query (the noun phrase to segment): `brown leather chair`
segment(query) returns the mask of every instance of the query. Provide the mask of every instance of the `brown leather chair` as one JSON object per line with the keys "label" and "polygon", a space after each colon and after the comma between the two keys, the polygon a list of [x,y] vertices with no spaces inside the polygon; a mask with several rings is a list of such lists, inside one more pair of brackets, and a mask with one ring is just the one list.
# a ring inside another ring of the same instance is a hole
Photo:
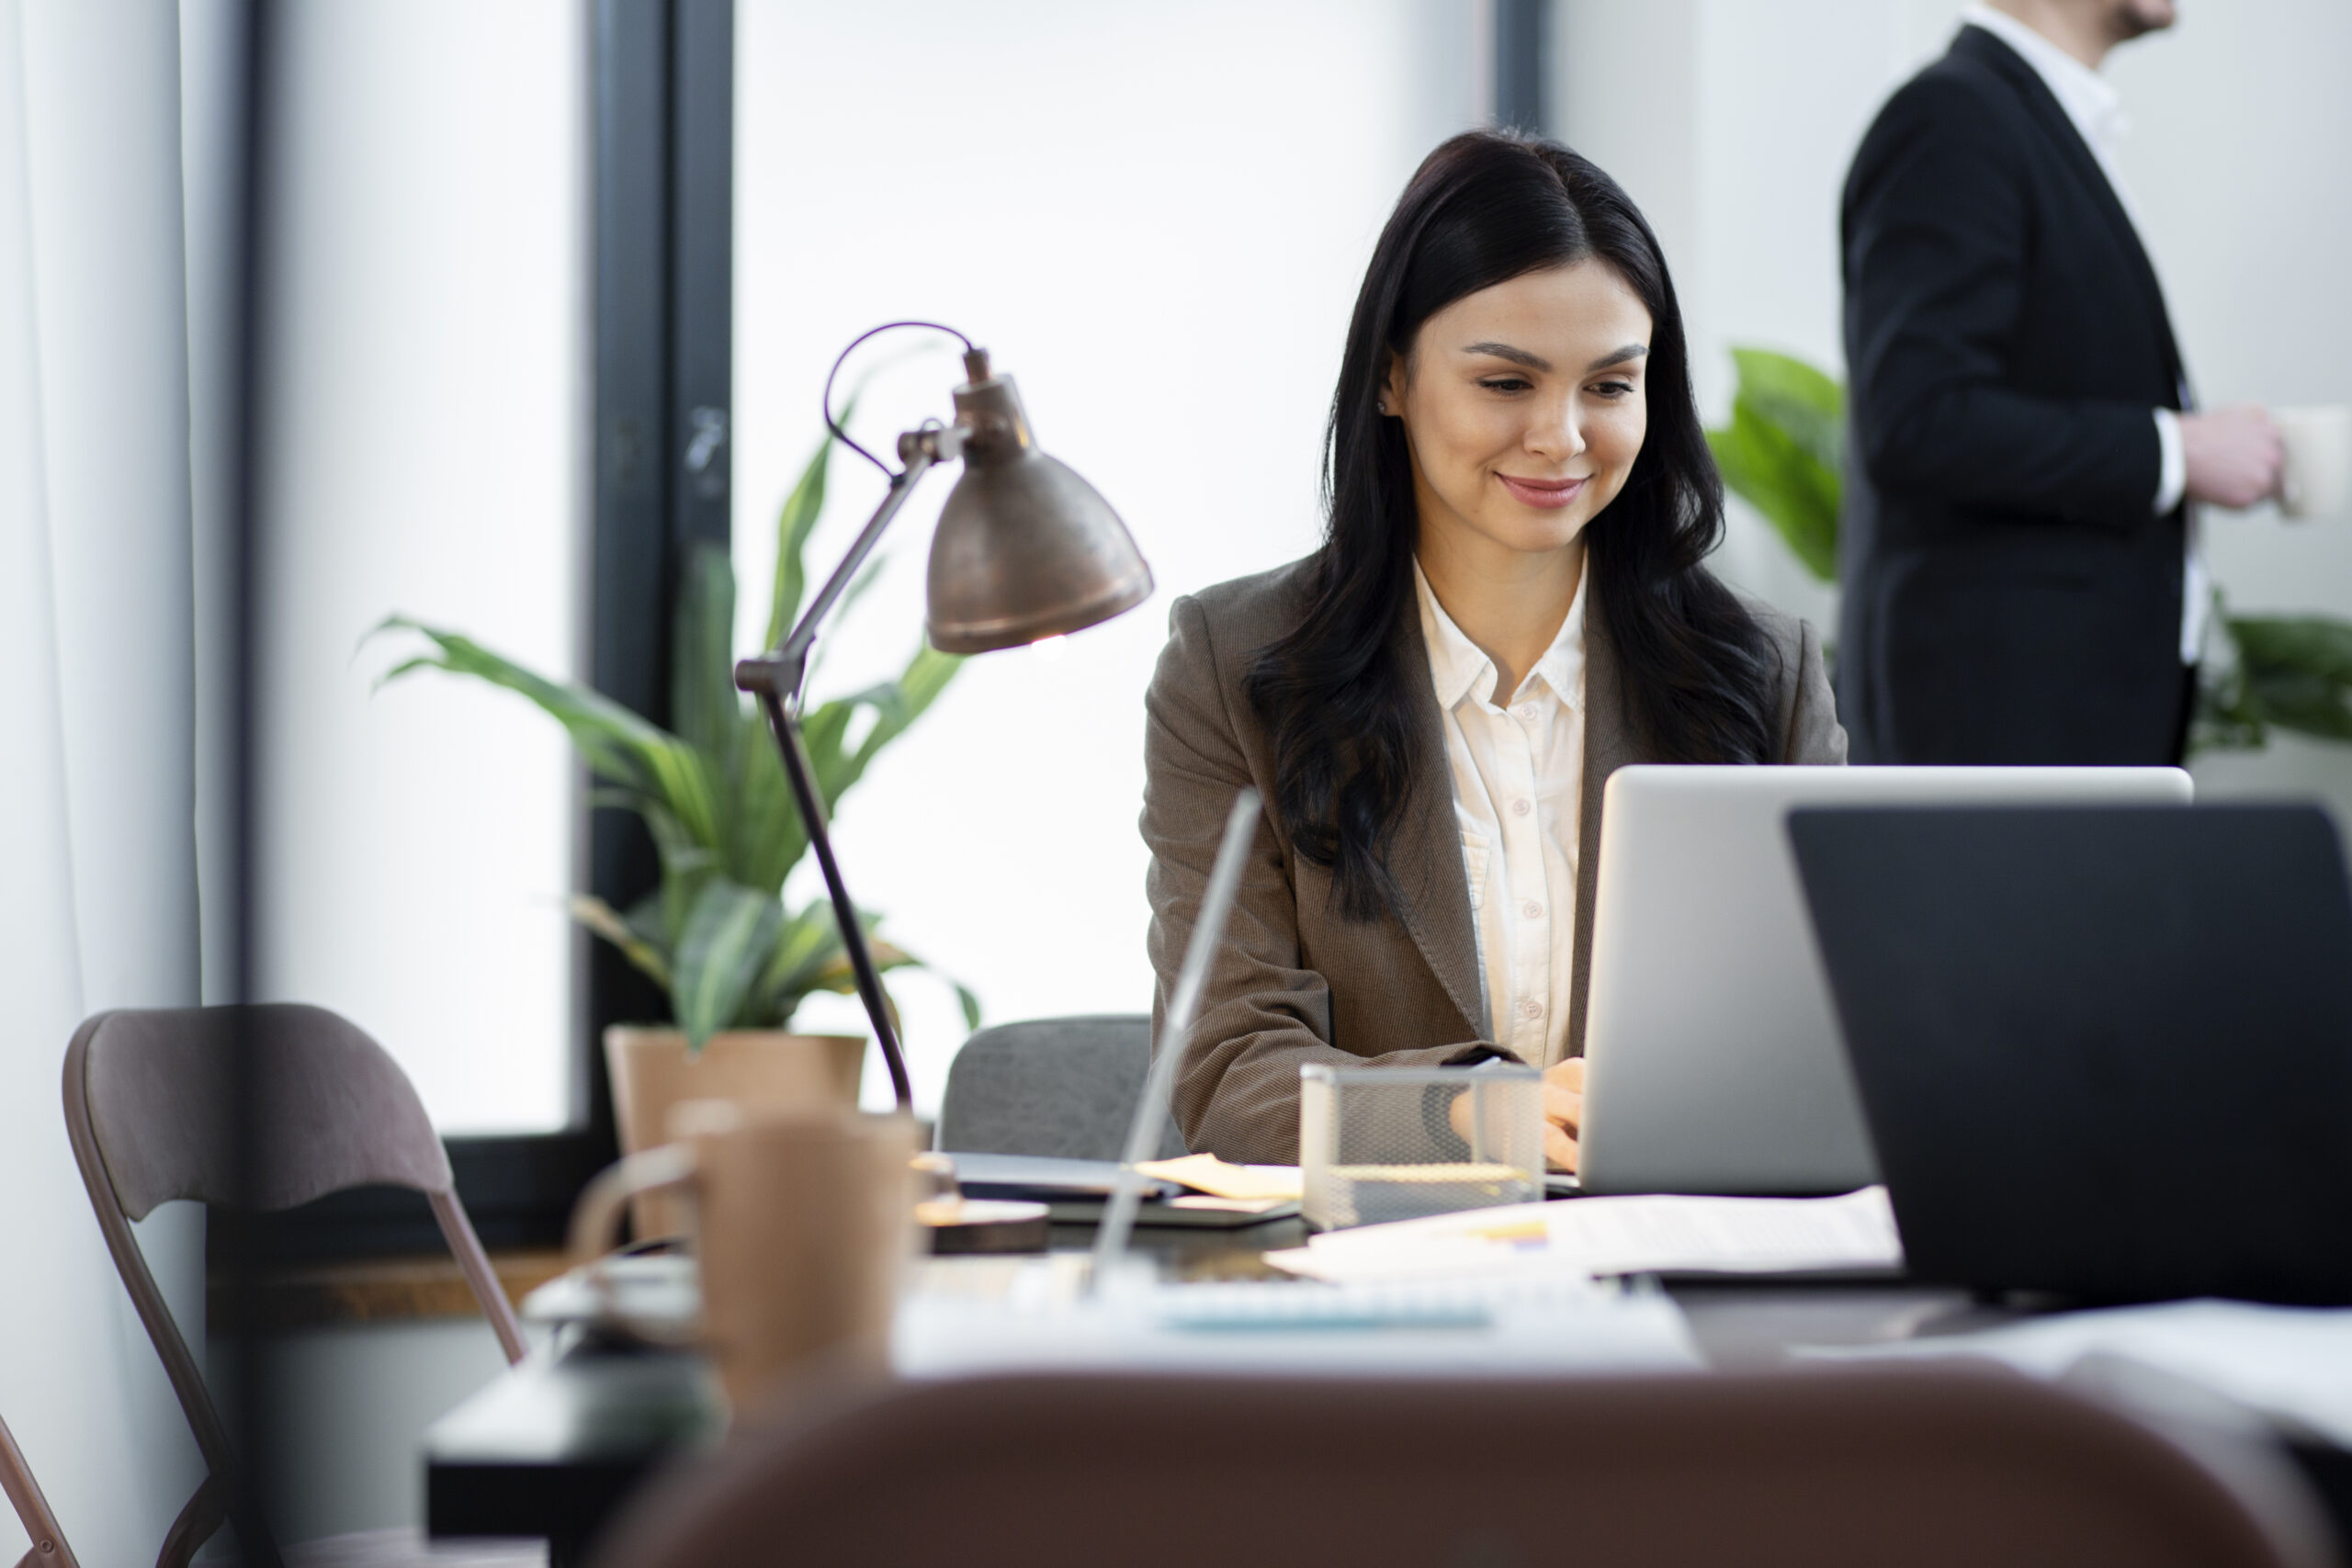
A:
{"label": "brown leather chair", "polygon": [[[526,1353],[519,1323],[458,1200],[445,1149],[406,1076],[377,1043],[346,1021],[313,1006],[115,1010],[90,1018],[74,1036],[62,1072],[65,1121],[75,1156],[113,1260],[166,1371],[207,1465],[207,1476],[168,1531],[158,1568],[184,1568],[197,1549],[232,1517],[247,1568],[277,1568],[282,1556],[240,1480],[239,1462],[200,1372],[144,1260],[130,1224],[170,1200],[243,1204],[259,1213],[287,1210],[351,1187],[389,1184],[423,1191],[511,1364]],[[433,1550],[409,1530],[342,1537],[295,1550],[291,1560],[351,1565],[543,1562],[543,1545]],[[240,1142],[235,1103],[240,1047],[257,1135]]]}
{"label": "brown leather chair", "polygon": [[2225,1483],[2180,1448],[2104,1407],[2005,1373],[1904,1368],[1744,1376],[1466,1382],[1054,1375],[904,1385],[742,1437],[636,1507],[599,1550],[604,1568],[741,1568],[776,1563],[957,1564],[959,1568],[1509,1568],[1788,1563],[1816,1567],[2279,1568],[2330,1560],[2305,1498],[2267,1499]]}
{"label": "brown leather chair", "polygon": [[17,1568],[78,1568],[78,1563],[21,1451],[5,1423],[0,1421],[0,1490],[13,1506],[31,1542]]}

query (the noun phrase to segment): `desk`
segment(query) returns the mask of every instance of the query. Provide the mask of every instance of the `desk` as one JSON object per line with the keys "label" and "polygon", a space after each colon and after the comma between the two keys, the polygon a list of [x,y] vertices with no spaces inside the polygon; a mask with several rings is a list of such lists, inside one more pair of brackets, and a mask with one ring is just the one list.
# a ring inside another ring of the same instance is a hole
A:
{"label": "desk", "polygon": [[[426,1433],[427,1527],[433,1534],[534,1536],[549,1540],[551,1568],[576,1568],[599,1526],[657,1469],[718,1439],[724,1417],[708,1364],[693,1353],[603,1346],[572,1331],[435,1423]],[[1865,1345],[1996,1325],[2019,1314],[1978,1303],[1963,1291],[1913,1285],[1772,1284],[1743,1281],[1695,1283],[1669,1287],[1709,1366],[1726,1372],[1767,1370],[1785,1363],[1795,1346]],[[1166,1279],[1187,1280],[1278,1278],[1261,1253],[1304,1242],[1304,1225],[1295,1219],[1233,1232],[1138,1230],[1136,1250],[1151,1255]],[[2352,1453],[2327,1447],[2294,1446],[2292,1453],[2324,1499],[2345,1539],[2352,1541]],[[1056,1226],[1055,1250],[1082,1250],[1091,1240],[1091,1226]]]}

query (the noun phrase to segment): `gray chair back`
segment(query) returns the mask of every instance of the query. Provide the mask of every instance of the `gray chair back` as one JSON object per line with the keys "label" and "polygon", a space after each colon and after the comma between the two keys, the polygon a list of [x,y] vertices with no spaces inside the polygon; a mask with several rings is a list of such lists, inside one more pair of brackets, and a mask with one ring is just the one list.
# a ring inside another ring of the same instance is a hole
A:
{"label": "gray chair back", "polygon": [[[1150,1062],[1151,1027],[1148,1014],[1084,1016],[1005,1023],[982,1030],[969,1037],[951,1066],[934,1141],[942,1151],[1118,1160]],[[1157,1155],[1172,1158],[1187,1151],[1171,1116],[1165,1121]]]}
{"label": "gray chair back", "polygon": [[[520,1324],[459,1201],[443,1145],[410,1081],[384,1049],[351,1022],[314,1006],[277,1005],[111,1011],[86,1020],[67,1048],[62,1086],[68,1136],[110,1255],[161,1359],[206,1462],[208,1474],[166,1536],[158,1568],[181,1568],[224,1521],[235,1517],[244,1568],[276,1568],[281,1556],[238,1476],[237,1459],[198,1365],[145,1263],[130,1224],[173,1199],[236,1204],[265,1213],[290,1208],[354,1186],[382,1184],[421,1190],[511,1364],[526,1353]],[[252,1096],[250,1121],[241,1128],[236,1098],[240,1056]]]}

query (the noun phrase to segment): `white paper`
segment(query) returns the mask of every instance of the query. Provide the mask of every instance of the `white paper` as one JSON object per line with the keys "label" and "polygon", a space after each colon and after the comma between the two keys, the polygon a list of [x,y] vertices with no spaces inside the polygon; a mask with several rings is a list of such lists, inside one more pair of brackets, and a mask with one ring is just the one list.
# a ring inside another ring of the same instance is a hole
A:
{"label": "white paper", "polygon": [[1229,1165],[1212,1154],[1201,1153],[1172,1159],[1139,1162],[1135,1168],[1146,1176],[1178,1183],[1216,1198],[1249,1201],[1298,1201],[1304,1196],[1301,1170],[1297,1166]]}
{"label": "white paper", "polygon": [[2352,1310],[2290,1308],[2211,1299],[2060,1314],[1975,1333],[1923,1338],[1881,1346],[1803,1349],[1803,1356],[1838,1359],[1982,1357],[2043,1378],[2061,1378],[2086,1356],[2099,1354],[2127,1357],[2209,1389],[2265,1416],[2300,1423],[2340,1447],[2352,1447]]}
{"label": "white paper", "polygon": [[1451,1274],[1507,1272],[1530,1266],[1598,1273],[1683,1272],[1768,1273],[1900,1266],[1904,1255],[1884,1188],[1871,1187],[1833,1199],[1783,1199],[1657,1196],[1600,1197],[1494,1208],[1318,1234],[1306,1247],[1267,1254],[1267,1261],[1296,1275],[1330,1281],[1403,1280]]}

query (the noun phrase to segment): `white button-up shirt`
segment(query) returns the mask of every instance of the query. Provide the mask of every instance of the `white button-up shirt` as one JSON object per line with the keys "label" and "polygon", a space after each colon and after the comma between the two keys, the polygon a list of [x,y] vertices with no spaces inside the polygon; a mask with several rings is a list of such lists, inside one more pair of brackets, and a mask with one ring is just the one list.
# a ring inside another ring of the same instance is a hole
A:
{"label": "white button-up shirt", "polygon": [[1538,1068],[1556,1063],[1566,1047],[1570,1008],[1584,748],[1585,588],[1582,578],[1558,635],[1503,706],[1496,705],[1498,668],[1449,618],[1416,562],[1415,583],[1432,684],[1443,721],[1444,741],[1476,928],[1490,1040]]}
{"label": "white button-up shirt", "polygon": [[[2021,58],[2049,89],[2092,154],[2135,231],[2145,227],[2116,161],[2116,151],[2131,126],[2117,92],[2099,73],[2021,21],[1984,3],[1967,5],[1959,19],[1993,34]],[[2198,521],[2193,508],[2188,518],[2180,655],[2184,663],[2196,663],[2199,654],[2210,607],[2211,579],[2201,555]],[[2170,409],[2154,410],[2160,449],[2160,477],[2153,512],[2162,517],[2179,504],[2186,486],[2185,453],[2177,415]],[[2154,271],[2155,257],[2143,243]],[[2184,382],[2183,402],[2188,401]]]}

